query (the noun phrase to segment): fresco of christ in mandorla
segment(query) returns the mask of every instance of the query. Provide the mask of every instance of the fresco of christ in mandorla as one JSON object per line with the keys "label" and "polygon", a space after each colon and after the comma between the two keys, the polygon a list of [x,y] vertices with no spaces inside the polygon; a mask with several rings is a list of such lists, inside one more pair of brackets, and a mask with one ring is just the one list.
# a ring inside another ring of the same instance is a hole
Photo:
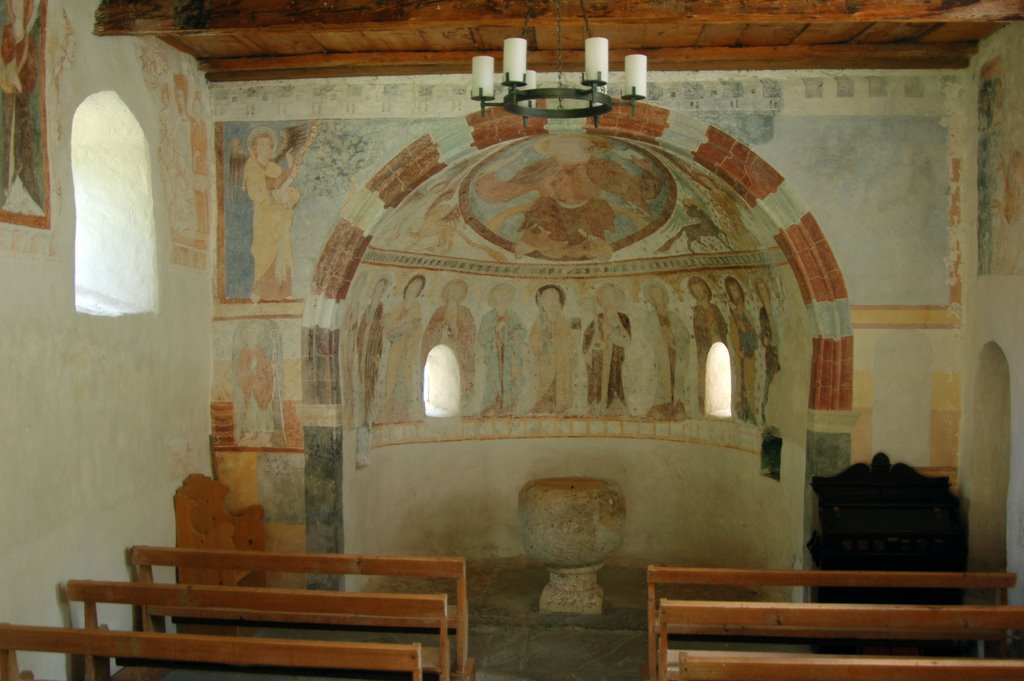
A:
{"label": "fresco of christ in mandorla", "polygon": [[464,217],[481,236],[515,255],[562,261],[606,261],[618,250],[653,233],[666,222],[675,205],[675,185],[664,166],[650,154],[622,140],[588,134],[556,134],[512,144],[484,161],[463,185],[459,196]]}

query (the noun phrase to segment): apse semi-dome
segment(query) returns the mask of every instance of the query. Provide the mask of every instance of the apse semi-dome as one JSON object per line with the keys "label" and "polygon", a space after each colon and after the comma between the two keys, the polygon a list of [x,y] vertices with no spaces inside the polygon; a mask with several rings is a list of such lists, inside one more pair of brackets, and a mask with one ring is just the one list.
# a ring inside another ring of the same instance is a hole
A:
{"label": "apse semi-dome", "polygon": [[[420,186],[389,216],[372,244],[372,248],[504,262],[603,262],[627,259],[661,259],[683,255],[775,250],[775,243],[754,235],[771,231],[768,226],[759,226],[759,217],[716,177],[701,166],[650,144],[603,135],[576,133],[560,133],[524,138],[478,154],[441,172]],[[693,264],[701,267],[706,261],[698,258]]]}

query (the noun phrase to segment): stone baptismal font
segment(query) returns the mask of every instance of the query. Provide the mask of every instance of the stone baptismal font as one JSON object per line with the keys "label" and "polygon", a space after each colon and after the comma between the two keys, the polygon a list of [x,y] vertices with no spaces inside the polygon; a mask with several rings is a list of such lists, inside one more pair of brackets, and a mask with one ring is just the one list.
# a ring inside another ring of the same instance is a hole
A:
{"label": "stone baptismal font", "polygon": [[602,613],[603,590],[597,582],[596,576],[605,559],[620,545],[626,513],[625,499],[618,484],[609,480],[581,477],[531,479],[520,489],[518,500],[518,515],[522,540],[527,554],[546,565],[549,570],[549,583],[544,587],[540,601],[540,611],[587,614]]}

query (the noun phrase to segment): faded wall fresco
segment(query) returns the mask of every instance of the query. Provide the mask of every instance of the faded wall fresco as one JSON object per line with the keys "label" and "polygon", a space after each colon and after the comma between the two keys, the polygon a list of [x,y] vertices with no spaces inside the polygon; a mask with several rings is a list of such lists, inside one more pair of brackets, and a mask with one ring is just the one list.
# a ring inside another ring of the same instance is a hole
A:
{"label": "faded wall fresco", "polygon": [[216,125],[218,167],[220,174],[220,212],[219,223],[221,253],[218,277],[218,299],[229,303],[301,300],[308,290],[310,278],[325,237],[338,218],[340,205],[356,174],[383,160],[390,148],[405,140],[402,127],[394,122],[363,122],[357,127],[341,121],[288,120],[247,123],[227,122]]}
{"label": "faded wall fresco", "polygon": [[317,137],[317,121],[274,128],[268,125],[249,126],[244,131],[231,127],[224,133],[227,141],[223,200],[224,210],[223,242],[227,253],[223,295],[227,298],[244,298],[254,301],[281,301],[293,299],[293,279],[294,265],[292,238],[296,211],[303,198],[301,166],[303,158]]}
{"label": "faded wall fresco", "polygon": [[46,14],[46,0],[7,0],[0,8],[0,24],[2,28],[0,83],[3,122],[0,126],[0,220],[25,226],[49,228],[49,166],[46,143],[45,68],[44,54]]}
{"label": "faded wall fresco", "polygon": [[1012,81],[1014,74],[1006,70],[1001,60],[997,58],[989,62],[982,68],[979,95],[978,198],[978,273],[999,275],[1024,274],[1024,232],[1020,229],[1024,218],[1024,145],[1020,141],[1020,94]]}
{"label": "faded wall fresco", "polygon": [[233,346],[235,441],[242,447],[282,447],[285,443],[282,412],[282,351],[280,333],[277,324],[269,320],[248,320],[237,327]]}
{"label": "faded wall fresco", "polygon": [[713,342],[725,342],[733,358],[734,415],[743,420],[762,424],[768,392],[779,366],[777,308],[783,305],[771,267],[585,279],[522,279],[471,276],[422,270],[395,271],[373,266],[361,274],[352,290],[343,325],[342,352],[343,394],[353,395],[350,426],[423,420],[422,373],[427,353],[440,342],[454,349],[460,367],[463,416],[489,417],[565,415],[679,420],[703,415],[705,360]]}
{"label": "faded wall fresco", "polygon": [[155,162],[168,199],[165,217],[170,228],[172,247],[171,260],[173,264],[201,270],[208,266],[213,183],[210,177],[210,139],[201,89],[182,73],[173,71],[162,51],[149,47],[139,48],[138,56],[147,87],[159,100],[159,141],[156,147]]}
{"label": "faded wall fresco", "polygon": [[340,341],[342,394],[357,396],[346,403],[348,427],[424,420],[422,371],[428,351],[441,342],[454,350],[460,368],[462,416],[485,418],[563,415],[674,421],[704,416],[704,363],[713,342],[725,342],[733,357],[734,416],[750,423],[763,424],[769,387],[779,370],[777,316],[784,305],[774,268],[785,261],[774,245],[762,245],[756,220],[705,171],[658,149],[617,138],[565,133],[514,142],[441,171],[405,198],[375,234],[347,300]]}
{"label": "faded wall fresco", "polygon": [[[439,163],[429,136],[412,141],[384,169],[368,164],[366,183],[390,209],[369,235],[336,216],[361,162],[356,154],[350,167],[338,167],[330,160],[351,143],[351,133],[340,121],[287,121],[219,124],[217,138],[222,197],[220,299],[232,309],[296,301],[308,292],[308,277],[297,273],[298,253],[313,247],[337,254],[345,301],[337,334],[317,339],[316,362],[332,375],[346,428],[357,428],[364,446],[379,440],[373,431],[388,427],[382,441],[418,441],[417,429],[406,435],[400,424],[424,423],[423,372],[427,353],[439,343],[452,348],[458,362],[461,417],[478,420],[565,417],[678,423],[704,417],[705,362],[713,342],[725,343],[732,357],[733,413],[738,420],[763,426],[771,385],[779,370],[780,318],[787,303],[779,277],[787,259],[773,239],[773,226],[704,167],[657,146],[618,137],[567,132],[524,139],[461,155],[450,167]],[[215,407],[215,429],[230,411],[231,436],[217,436],[222,445],[267,449],[283,446],[280,405],[272,404],[270,385],[282,374],[269,325],[245,320],[234,327],[232,404]],[[428,179],[412,185],[400,173],[413,166]],[[337,223],[325,249],[322,235]]]}

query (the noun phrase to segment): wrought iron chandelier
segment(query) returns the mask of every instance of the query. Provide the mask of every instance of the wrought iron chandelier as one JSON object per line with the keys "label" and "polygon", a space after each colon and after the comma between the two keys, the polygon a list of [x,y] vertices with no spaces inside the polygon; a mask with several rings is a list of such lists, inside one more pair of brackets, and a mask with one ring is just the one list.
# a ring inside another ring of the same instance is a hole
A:
{"label": "wrought iron chandelier", "polygon": [[[594,126],[598,128],[600,116],[610,112],[614,106],[631,106],[635,114],[635,102],[647,98],[647,57],[641,54],[631,54],[625,57],[625,89],[621,99],[626,102],[616,102],[607,92],[609,73],[609,47],[607,38],[592,36],[584,2],[580,0],[580,7],[585,29],[585,67],[581,79],[582,87],[566,86],[563,81],[561,0],[555,0],[557,38],[556,42],[558,87],[537,87],[537,71],[527,70],[527,28],[533,9],[531,2],[528,6],[521,36],[506,38],[504,43],[501,85],[508,89],[501,102],[495,102],[495,85],[494,58],[490,56],[473,56],[471,99],[480,103],[481,114],[485,113],[487,107],[500,106],[510,113],[521,116],[525,127],[530,117],[553,118],[593,118]],[[546,106],[538,106],[542,100]]]}

